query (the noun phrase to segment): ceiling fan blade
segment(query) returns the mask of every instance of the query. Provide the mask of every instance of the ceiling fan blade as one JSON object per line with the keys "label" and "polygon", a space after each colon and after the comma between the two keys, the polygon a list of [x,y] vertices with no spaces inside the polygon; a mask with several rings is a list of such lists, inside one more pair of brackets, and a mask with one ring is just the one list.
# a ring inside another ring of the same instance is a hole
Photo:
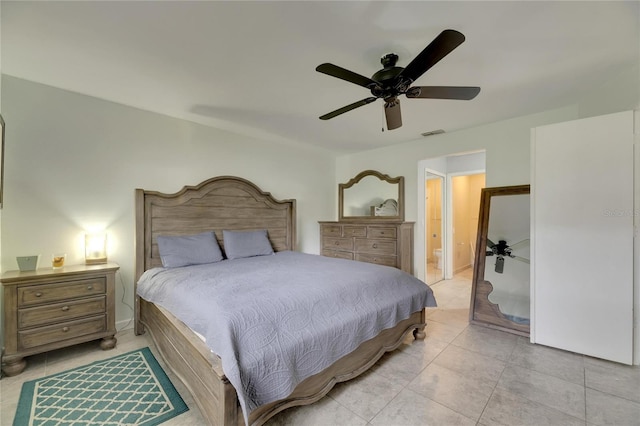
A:
{"label": "ceiling fan blade", "polygon": [[442,32],[417,56],[405,68],[399,75],[404,79],[408,79],[415,82],[419,77],[466,40],[464,35],[458,31],[447,29]]}
{"label": "ceiling fan blade", "polygon": [[519,256],[512,256],[513,259],[518,260],[524,263],[529,264],[530,264],[530,260],[526,258]]}
{"label": "ceiling fan blade", "polygon": [[525,244],[529,243],[530,239],[527,238],[511,245],[510,247],[513,251],[514,250],[518,248],[522,245],[527,245]]}
{"label": "ceiling fan blade", "polygon": [[378,83],[371,79],[341,67],[335,65],[330,63],[324,63],[316,67],[316,71],[325,74],[359,85],[366,88],[370,89],[374,86],[378,86]]}
{"label": "ceiling fan blade", "polygon": [[400,103],[396,96],[392,98],[388,98],[388,100],[385,100],[384,108],[387,125],[388,130],[392,130],[398,128],[402,126],[402,120],[401,116]]}
{"label": "ceiling fan blade", "polygon": [[492,242],[488,237],[487,239],[487,247],[492,248],[495,246],[496,246],[496,244]]}
{"label": "ceiling fan blade", "polygon": [[326,120],[330,119],[359,107],[366,105],[378,99],[374,97],[369,97],[356,102],[331,112],[319,117],[322,120]]}
{"label": "ceiling fan blade", "polygon": [[414,86],[406,94],[406,98],[420,98],[441,99],[470,100],[476,97],[480,91],[480,87],[468,87],[446,86]]}

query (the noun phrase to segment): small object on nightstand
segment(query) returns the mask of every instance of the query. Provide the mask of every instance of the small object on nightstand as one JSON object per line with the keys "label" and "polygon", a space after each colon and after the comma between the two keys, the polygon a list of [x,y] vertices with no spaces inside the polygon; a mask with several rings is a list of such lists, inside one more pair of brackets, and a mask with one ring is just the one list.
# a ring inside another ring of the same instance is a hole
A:
{"label": "small object on nightstand", "polygon": [[65,260],[66,256],[66,254],[61,253],[57,253],[52,255],[52,268],[55,269],[60,269],[64,267]]}
{"label": "small object on nightstand", "polygon": [[20,271],[32,271],[36,270],[39,255],[34,255],[30,256],[22,256],[16,257],[18,265]]}

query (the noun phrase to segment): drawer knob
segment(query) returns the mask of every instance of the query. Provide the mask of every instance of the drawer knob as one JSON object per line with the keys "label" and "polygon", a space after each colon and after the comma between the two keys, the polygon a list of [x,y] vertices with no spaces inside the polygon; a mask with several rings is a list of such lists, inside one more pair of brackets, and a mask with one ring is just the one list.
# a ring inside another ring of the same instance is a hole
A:
{"label": "drawer knob", "polygon": [[40,292],[38,292],[36,293],[35,294],[36,297],[41,297],[42,295],[42,293]]}
{"label": "drawer knob", "polygon": [[62,328],[63,333],[64,332],[68,332],[69,331],[69,327],[66,327],[66,326]]}
{"label": "drawer knob", "polygon": [[69,310],[69,306],[63,306],[61,309],[61,310],[66,312],[67,311]]}
{"label": "drawer knob", "polygon": [[335,245],[339,245],[339,242],[337,241],[336,240]]}
{"label": "drawer knob", "polygon": [[374,249],[378,247],[377,244],[374,243],[372,247],[374,248]]}
{"label": "drawer knob", "polygon": [[92,285],[88,285],[87,288],[87,290],[93,290],[93,286]]}

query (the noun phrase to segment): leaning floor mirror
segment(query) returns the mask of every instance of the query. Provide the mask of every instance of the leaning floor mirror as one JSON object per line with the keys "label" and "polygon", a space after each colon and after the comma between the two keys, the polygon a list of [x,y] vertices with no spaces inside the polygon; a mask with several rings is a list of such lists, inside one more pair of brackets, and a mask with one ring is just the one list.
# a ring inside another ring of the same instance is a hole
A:
{"label": "leaning floor mirror", "polygon": [[530,283],[529,276],[530,264],[529,260],[530,246],[530,185],[487,188],[482,190],[481,197],[470,307],[470,322],[522,335],[528,336],[530,328]]}

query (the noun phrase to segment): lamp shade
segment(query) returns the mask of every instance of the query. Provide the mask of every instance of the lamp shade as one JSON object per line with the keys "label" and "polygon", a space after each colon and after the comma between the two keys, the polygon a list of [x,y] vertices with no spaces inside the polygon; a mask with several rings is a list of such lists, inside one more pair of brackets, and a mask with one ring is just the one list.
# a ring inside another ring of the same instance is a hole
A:
{"label": "lamp shade", "polygon": [[97,233],[93,234],[85,234],[85,264],[102,264],[107,262],[107,238],[105,233]]}

